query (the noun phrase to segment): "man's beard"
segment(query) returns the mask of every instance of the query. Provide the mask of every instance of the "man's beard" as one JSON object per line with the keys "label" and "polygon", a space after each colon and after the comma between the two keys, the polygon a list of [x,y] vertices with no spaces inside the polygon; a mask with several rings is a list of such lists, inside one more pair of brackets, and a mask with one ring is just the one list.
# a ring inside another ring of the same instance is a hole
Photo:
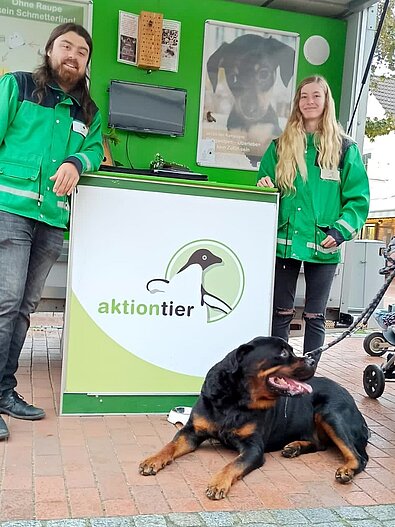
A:
{"label": "man's beard", "polygon": [[75,71],[68,68],[62,63],[59,64],[54,67],[50,60],[50,64],[54,80],[60,85],[66,88],[68,92],[75,88],[79,81],[85,77],[85,71],[82,75],[77,69]]}

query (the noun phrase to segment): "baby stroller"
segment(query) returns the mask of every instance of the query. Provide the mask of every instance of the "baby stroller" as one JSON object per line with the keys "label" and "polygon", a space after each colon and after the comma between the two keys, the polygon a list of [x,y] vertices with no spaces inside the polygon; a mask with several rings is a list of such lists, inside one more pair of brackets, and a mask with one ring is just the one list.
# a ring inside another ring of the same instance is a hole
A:
{"label": "baby stroller", "polygon": [[385,282],[369,305],[353,323],[338,337],[329,343],[307,354],[318,360],[322,353],[324,351],[351,335],[355,331],[364,327],[367,323],[372,314],[382,330],[382,332],[374,332],[368,335],[364,340],[364,348],[367,353],[372,356],[380,356],[389,351],[386,361],[380,366],[373,364],[366,367],[363,374],[363,384],[365,391],[370,398],[377,398],[381,396],[384,390],[386,381],[395,381],[395,310],[375,310],[391,283],[395,275],[395,237],[393,237],[383,252],[385,260],[385,266],[378,272],[386,276]]}
{"label": "baby stroller", "polygon": [[[370,398],[377,398],[381,396],[384,390],[386,381],[391,381],[395,380],[395,368],[394,364],[395,352],[395,310],[395,306],[390,306],[388,310],[381,309],[374,311],[373,316],[382,331],[376,331],[366,336],[363,343],[364,349],[370,356],[382,356],[388,351],[386,361],[380,366],[372,364],[365,368],[363,376],[363,384],[365,391]],[[387,276],[385,284],[381,289],[375,300],[371,305],[377,306],[395,275],[395,237],[393,237],[386,248],[383,252],[385,259],[385,266],[378,272]]]}
{"label": "baby stroller", "polygon": [[377,398],[381,396],[384,390],[386,380],[391,381],[395,380],[395,306],[390,306],[388,310],[380,309],[375,311],[373,316],[382,331],[375,331],[365,337],[363,344],[365,352],[372,356],[381,356],[388,352],[385,363],[380,366],[373,364],[368,366],[364,371],[363,381],[365,392],[372,398]]}

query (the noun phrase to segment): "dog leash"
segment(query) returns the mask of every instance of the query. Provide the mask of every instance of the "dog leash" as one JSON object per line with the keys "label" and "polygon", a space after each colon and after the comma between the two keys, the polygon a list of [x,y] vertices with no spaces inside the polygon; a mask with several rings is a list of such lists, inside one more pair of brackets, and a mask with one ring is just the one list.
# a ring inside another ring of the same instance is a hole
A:
{"label": "dog leash", "polygon": [[316,349],[306,353],[305,356],[313,358],[318,363],[322,353],[335,345],[350,335],[361,326],[361,328],[366,324],[389,287],[395,275],[395,261],[389,257],[387,258],[392,264],[380,270],[380,274],[388,275],[385,282],[371,302],[354,322],[339,336],[331,342]]}

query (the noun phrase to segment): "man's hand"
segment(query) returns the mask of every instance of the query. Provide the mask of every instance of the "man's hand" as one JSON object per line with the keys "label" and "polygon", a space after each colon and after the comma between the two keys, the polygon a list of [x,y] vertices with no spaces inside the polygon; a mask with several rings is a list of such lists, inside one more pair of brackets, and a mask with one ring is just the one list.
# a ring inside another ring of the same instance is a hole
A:
{"label": "man's hand", "polygon": [[321,243],[320,245],[325,248],[330,248],[337,247],[337,244],[335,239],[330,235],[328,235]]}
{"label": "man's hand", "polygon": [[51,178],[49,179],[55,181],[54,185],[53,190],[57,196],[71,195],[79,180],[80,176],[76,167],[71,163],[66,162],[62,164]]}
{"label": "man's hand", "polygon": [[257,182],[257,186],[260,187],[268,187],[273,188],[274,186],[274,185],[270,177],[266,176],[267,177],[263,177]]}

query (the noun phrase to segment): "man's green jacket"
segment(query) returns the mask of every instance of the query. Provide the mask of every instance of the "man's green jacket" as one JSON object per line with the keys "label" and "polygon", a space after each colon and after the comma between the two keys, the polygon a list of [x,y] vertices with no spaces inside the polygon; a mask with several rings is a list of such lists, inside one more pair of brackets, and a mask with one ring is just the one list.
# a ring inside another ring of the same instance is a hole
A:
{"label": "man's green jacket", "polygon": [[67,162],[74,164],[80,174],[98,169],[103,157],[100,113],[97,108],[91,124],[87,128],[78,94],[70,95],[65,93],[54,83],[47,86],[47,93],[39,105],[34,94],[35,86],[31,73],[17,72],[4,75],[0,80],[0,210],[41,221],[55,227],[66,228],[69,220],[69,201],[67,196],[58,197],[53,191],[54,181],[50,180],[62,163]]}

